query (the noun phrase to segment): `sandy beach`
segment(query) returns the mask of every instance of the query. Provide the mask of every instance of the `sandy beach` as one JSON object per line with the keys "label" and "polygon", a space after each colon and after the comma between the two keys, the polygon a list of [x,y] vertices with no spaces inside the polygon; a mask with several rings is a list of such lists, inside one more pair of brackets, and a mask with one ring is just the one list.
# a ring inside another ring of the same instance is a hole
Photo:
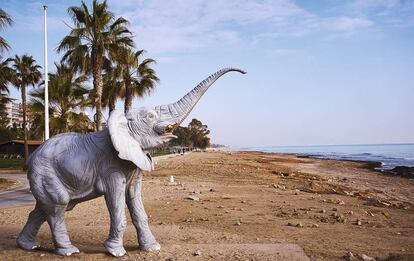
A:
{"label": "sandy beach", "polygon": [[[364,255],[381,260],[414,260],[414,181],[406,178],[389,176],[370,169],[366,163],[302,158],[291,155],[250,152],[194,152],[186,155],[163,160],[158,163],[154,172],[145,174],[143,191],[146,210],[150,217],[151,228],[162,246],[161,252],[149,253],[138,250],[135,232],[129,217],[124,241],[128,254],[119,260],[302,260],[343,260],[351,252],[358,261]],[[113,259],[105,254],[103,244],[109,229],[108,212],[102,197],[82,204],[66,214],[66,221],[72,243],[81,249],[81,253],[65,259],[70,260],[90,260]],[[38,237],[43,249],[31,252],[16,249],[15,240],[33,206],[0,209],[0,260],[61,259],[52,253],[52,243],[48,226],[43,224]],[[175,177],[175,184],[168,183],[171,175]]]}

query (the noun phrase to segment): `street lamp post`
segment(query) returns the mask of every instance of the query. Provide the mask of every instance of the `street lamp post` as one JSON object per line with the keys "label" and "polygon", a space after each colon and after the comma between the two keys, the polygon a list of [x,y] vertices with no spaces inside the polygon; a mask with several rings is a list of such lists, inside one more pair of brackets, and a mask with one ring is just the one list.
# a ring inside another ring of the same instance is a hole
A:
{"label": "street lamp post", "polygon": [[47,43],[47,5],[43,5],[44,11],[44,74],[45,100],[44,98],[45,105],[44,103],[45,109],[45,140],[49,139],[49,107],[48,86],[48,64]]}

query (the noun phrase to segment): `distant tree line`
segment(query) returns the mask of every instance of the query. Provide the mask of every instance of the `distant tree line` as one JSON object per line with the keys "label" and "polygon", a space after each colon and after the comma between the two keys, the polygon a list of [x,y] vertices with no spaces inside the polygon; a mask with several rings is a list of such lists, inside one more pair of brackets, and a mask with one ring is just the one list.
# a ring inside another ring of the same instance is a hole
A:
{"label": "distant tree line", "polygon": [[173,134],[178,138],[170,142],[171,146],[182,146],[186,147],[204,149],[210,146],[210,139],[208,136],[210,133],[208,126],[203,124],[200,120],[196,119],[192,119],[192,120],[188,125],[188,127],[184,127],[180,126],[174,130]]}

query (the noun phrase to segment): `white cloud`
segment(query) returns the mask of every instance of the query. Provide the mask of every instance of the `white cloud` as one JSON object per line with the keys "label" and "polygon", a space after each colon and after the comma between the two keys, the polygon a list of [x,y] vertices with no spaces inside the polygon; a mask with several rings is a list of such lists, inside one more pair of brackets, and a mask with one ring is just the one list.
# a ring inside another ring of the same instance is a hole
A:
{"label": "white cloud", "polygon": [[[16,18],[16,24],[15,29],[21,31],[27,31],[27,30],[35,32],[43,32],[44,24],[42,13],[32,16],[27,16],[24,20],[22,19]],[[67,30],[68,28],[65,24],[63,19],[61,17],[53,16],[48,15],[47,20],[47,21],[48,32],[56,31],[60,30],[65,29]]]}
{"label": "white cloud", "polygon": [[365,11],[369,9],[380,8],[391,9],[396,7],[401,4],[401,0],[355,0],[349,5],[356,11]]}
{"label": "white cloud", "polygon": [[270,55],[277,57],[288,57],[293,56],[297,54],[298,54],[298,50],[290,49],[281,48],[279,49],[274,49],[269,51]]}
{"label": "white cloud", "polygon": [[349,37],[362,30],[370,27],[374,25],[372,21],[365,18],[345,16],[321,17],[308,15],[308,16],[301,20],[273,27],[271,32],[260,33],[254,36],[252,43],[257,44],[262,40],[286,37],[303,37],[314,34],[323,33],[329,38],[335,36]]}
{"label": "white cloud", "polygon": [[327,27],[333,30],[348,32],[353,32],[360,29],[372,26],[373,22],[367,19],[363,18],[354,17],[350,17],[342,16],[344,17],[339,17],[332,19],[328,19],[327,24],[326,22]]}
{"label": "white cloud", "polygon": [[[24,4],[20,2],[16,1],[9,1],[5,6],[6,11],[11,15],[14,21],[13,29],[22,32],[26,31],[37,32],[42,32],[44,24],[44,18],[43,3],[39,2],[31,2]],[[48,12],[47,20],[48,24],[48,31],[56,31],[61,30],[67,28],[63,21],[69,21],[69,16],[61,16],[62,10],[66,10],[67,6],[63,5],[60,3],[54,3],[49,5]]]}
{"label": "white cloud", "polygon": [[258,44],[263,40],[281,37],[301,37],[315,33],[342,34],[346,36],[350,36],[363,29],[372,26],[373,22],[367,18],[356,16],[340,15],[329,17],[321,17],[305,10],[291,0],[252,0],[243,2],[231,0],[226,1],[218,0],[205,1],[201,0],[181,0],[167,1],[159,0],[147,1],[123,0],[109,3],[117,9],[117,14],[124,16],[131,22],[131,28],[136,36],[136,43],[154,53],[162,53],[203,50],[210,48],[231,48],[253,44]]}
{"label": "white cloud", "polygon": [[381,24],[397,27],[410,27],[414,26],[414,1],[410,0],[355,0],[346,5],[345,4],[345,9],[357,15],[362,16],[368,17],[377,18],[378,23]]}
{"label": "white cloud", "polygon": [[[114,0],[109,2],[110,8],[118,15],[125,16],[131,23],[131,29],[135,35],[138,48],[144,48],[153,53],[164,55],[180,52],[196,51],[212,49],[231,49],[246,46],[255,46],[275,38],[304,37],[316,34],[323,34],[327,37],[334,36],[341,36],[350,37],[368,28],[373,27],[380,23],[386,23],[392,26],[409,26],[414,25],[414,1],[384,0],[356,0],[343,4],[333,5],[314,13],[306,10],[292,0],[251,0],[247,1],[225,0],[168,0]],[[33,1],[23,5],[14,0],[9,0],[8,7],[12,8],[11,13],[16,19],[15,29],[21,31],[43,31],[42,3]],[[63,20],[68,21],[69,17],[66,13],[68,2],[52,2],[49,7],[50,11],[48,17],[49,31],[67,30]],[[395,14],[398,10],[400,16]]]}
{"label": "white cloud", "polygon": [[[134,4],[124,0],[119,8],[120,14],[130,20],[132,29],[136,35],[137,42],[152,52],[176,52],[220,47],[229,48],[240,45],[247,40],[251,40],[258,32],[254,31],[251,35],[244,35],[244,29],[257,30],[256,26],[272,23],[280,25],[291,19],[296,18],[301,15],[307,15],[307,12],[288,0],[264,1],[222,1],[218,0],[204,1],[199,0],[191,1],[162,1],[158,0],[150,1],[139,1]],[[129,11],[122,11],[127,5]]]}

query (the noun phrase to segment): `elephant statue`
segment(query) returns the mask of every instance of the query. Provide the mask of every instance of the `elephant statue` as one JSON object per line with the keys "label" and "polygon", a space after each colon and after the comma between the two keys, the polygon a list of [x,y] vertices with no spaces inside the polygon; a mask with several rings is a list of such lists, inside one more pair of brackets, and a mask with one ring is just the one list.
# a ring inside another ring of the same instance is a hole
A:
{"label": "elephant statue", "polygon": [[110,215],[110,229],[108,239],[103,243],[107,252],[116,257],[123,256],[126,252],[123,246],[123,234],[126,227],[125,201],[131,215],[132,222],[136,229],[139,246],[141,250],[154,251],[160,249],[160,245],[156,240],[149,227],[141,196],[141,191],[143,171],[152,171],[154,167],[154,162],[147,150],[158,146],[176,137],[171,133],[188,115],[207,89],[220,77],[230,71],[235,71],[245,74],[242,70],[234,68],[226,68],[216,72],[200,83],[191,91],[175,103],[148,108],[133,109],[126,113],[115,111],[111,113],[108,122],[108,128],[98,132],[87,134],[80,134],[70,133],[57,135],[44,142],[37,150],[32,153],[27,162],[29,183],[31,191],[36,201],[35,207],[28,216],[27,222],[17,238],[17,244],[20,248],[31,250],[40,247],[35,239],[42,224],[47,221],[51,229],[55,253],[64,256],[69,256],[74,253],[79,253],[79,249],[71,244],[67,231],[64,219],[65,212],[73,209],[76,204],[96,198],[103,195]]}

